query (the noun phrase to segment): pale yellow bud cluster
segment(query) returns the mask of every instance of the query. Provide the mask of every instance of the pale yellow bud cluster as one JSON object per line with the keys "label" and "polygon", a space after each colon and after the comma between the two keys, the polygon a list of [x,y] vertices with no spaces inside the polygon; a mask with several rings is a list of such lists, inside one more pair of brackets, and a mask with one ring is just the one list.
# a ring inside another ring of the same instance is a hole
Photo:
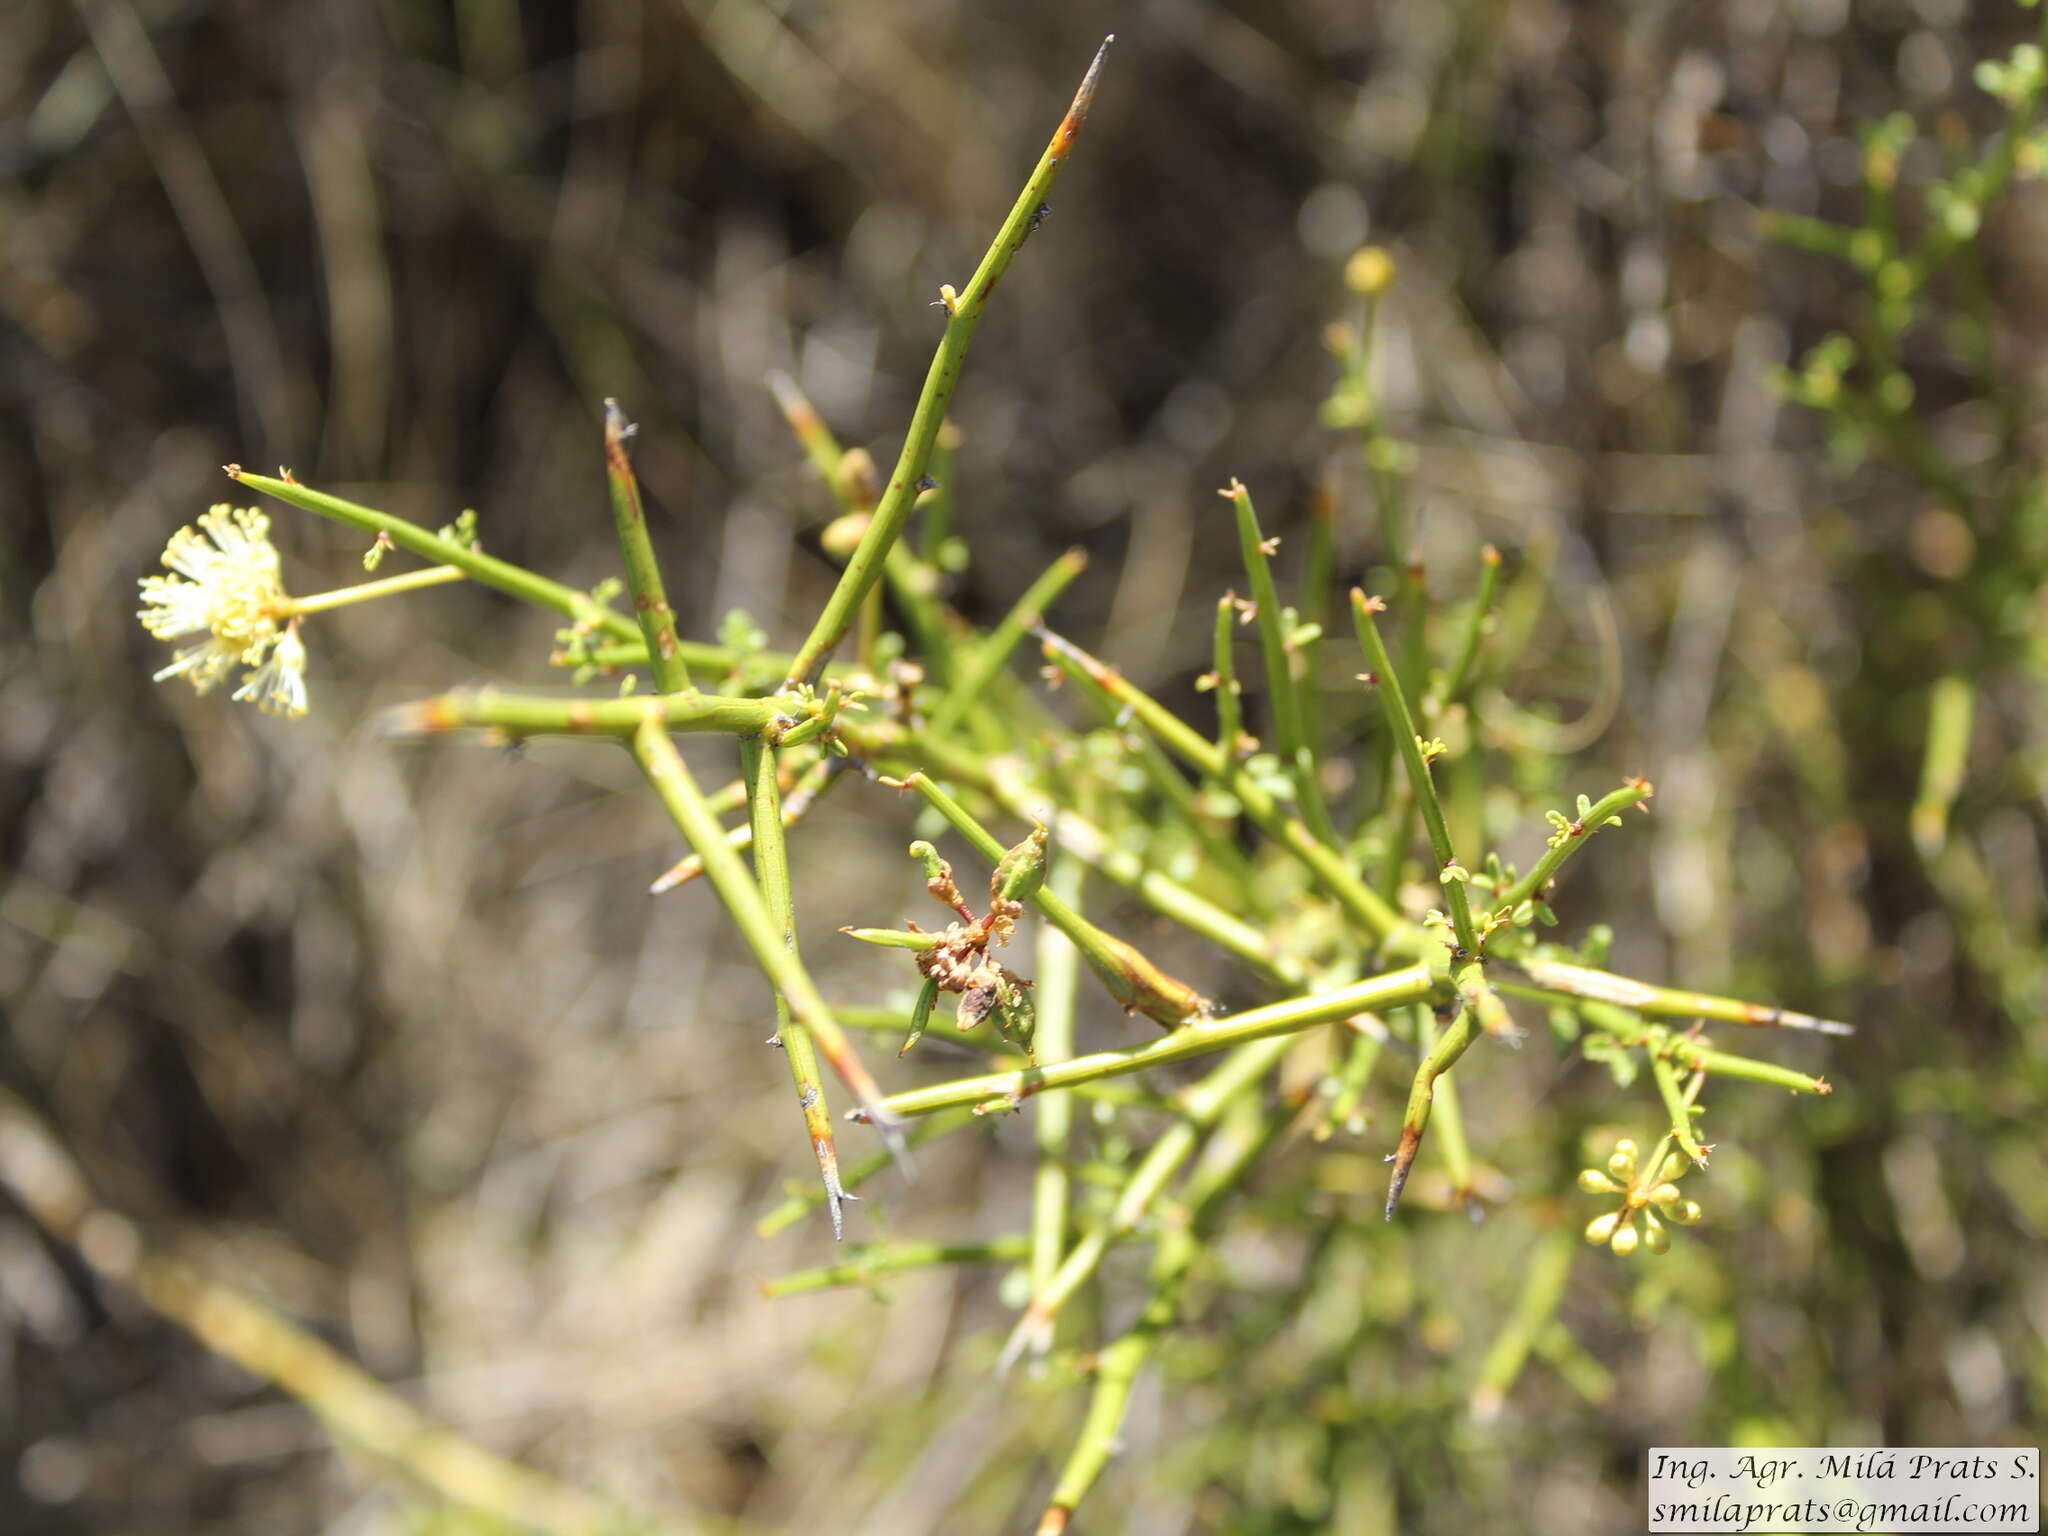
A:
{"label": "pale yellow bud cluster", "polygon": [[1640,1247],[1659,1255],[1670,1248],[1668,1224],[1691,1225],[1702,1219],[1699,1204],[1683,1195],[1676,1182],[1689,1167],[1685,1159],[1676,1152],[1665,1155],[1661,1148],[1646,1166],[1640,1167],[1636,1142],[1625,1138],[1617,1142],[1604,1168],[1581,1169],[1576,1183],[1584,1193],[1621,1196],[1621,1206],[1589,1222],[1584,1234],[1589,1244],[1604,1245],[1619,1257],[1630,1257]]}

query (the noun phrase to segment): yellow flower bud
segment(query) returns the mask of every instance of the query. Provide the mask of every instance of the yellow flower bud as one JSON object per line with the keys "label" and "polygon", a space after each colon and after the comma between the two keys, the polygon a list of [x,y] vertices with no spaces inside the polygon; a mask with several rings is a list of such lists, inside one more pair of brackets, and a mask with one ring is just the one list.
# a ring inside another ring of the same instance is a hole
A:
{"label": "yellow flower bud", "polygon": [[1367,246],[1359,249],[1348,259],[1344,273],[1345,284],[1359,294],[1373,296],[1382,293],[1391,285],[1397,275],[1396,265],[1391,256],[1381,247]]}
{"label": "yellow flower bud", "polygon": [[1639,1235],[1633,1223],[1617,1227],[1609,1240],[1609,1247],[1616,1256],[1626,1258],[1634,1253],[1639,1243]]}
{"label": "yellow flower bud", "polygon": [[1652,1254],[1661,1255],[1668,1251],[1671,1241],[1668,1230],[1652,1212],[1644,1211],[1644,1244]]}
{"label": "yellow flower bud", "polygon": [[1584,1234],[1586,1241],[1597,1245],[1608,1241],[1620,1222],[1622,1213],[1615,1210],[1591,1221],[1585,1229]]}
{"label": "yellow flower bud", "polygon": [[1621,1192],[1622,1187],[1601,1170],[1588,1168],[1580,1171],[1577,1178],[1578,1187],[1581,1191],[1592,1194],[1613,1194]]}

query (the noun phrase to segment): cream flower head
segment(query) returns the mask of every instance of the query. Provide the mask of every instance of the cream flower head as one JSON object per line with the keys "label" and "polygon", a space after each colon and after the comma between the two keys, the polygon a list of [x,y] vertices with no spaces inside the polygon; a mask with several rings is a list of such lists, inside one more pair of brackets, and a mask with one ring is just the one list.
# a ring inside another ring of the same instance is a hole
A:
{"label": "cream flower head", "polygon": [[253,700],[266,710],[295,715],[305,713],[304,648],[287,622],[293,610],[282,584],[279,554],[269,537],[269,520],[261,511],[217,504],[199,517],[197,530],[187,525],[172,536],[161,559],[177,575],[142,578],[139,620],[158,639],[202,638],[177,650],[172,663],[154,675],[157,681],[183,676],[202,695],[224,680],[237,664],[255,670],[234,697]]}

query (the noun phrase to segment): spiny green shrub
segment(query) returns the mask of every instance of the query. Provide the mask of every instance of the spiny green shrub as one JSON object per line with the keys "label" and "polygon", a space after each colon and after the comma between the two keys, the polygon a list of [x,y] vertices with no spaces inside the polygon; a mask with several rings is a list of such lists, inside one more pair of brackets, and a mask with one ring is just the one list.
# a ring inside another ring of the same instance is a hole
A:
{"label": "spiny green shrub", "polygon": [[[236,696],[290,716],[308,708],[306,620],[343,604],[465,578],[563,617],[555,661],[584,685],[623,676],[607,693],[451,692],[398,710],[394,731],[584,737],[630,754],[691,851],[654,888],[708,878],[765,974],[819,1182],[763,1219],[770,1234],[823,1205],[836,1235],[852,1192],[916,1147],[1031,1102],[1037,1166],[1028,1228],[972,1241],[860,1243],[843,1262],[772,1283],[782,1296],[947,1262],[1017,1263],[1028,1281],[1004,1360],[1034,1356],[1057,1383],[1092,1378],[1091,1399],[1040,1526],[1060,1531],[1109,1459],[1137,1376],[1186,1316],[1217,1243],[1256,1201],[1255,1184],[1297,1144],[1364,1138],[1392,1163],[1379,1211],[1391,1222],[1425,1148],[1442,1169],[1430,1205],[1474,1213],[1515,1193],[1475,1156],[1457,1090],[1489,1053],[1521,1042],[1520,1003],[1558,1048],[1604,1065],[1663,1127],[1647,1149],[1623,1138],[1577,1184],[1603,1204],[1576,1208],[1538,1178],[1539,1243],[1520,1297],[1481,1364],[1471,1406],[1492,1413],[1534,1352],[1594,1391],[1598,1373],[1556,1323],[1577,1229],[1616,1256],[1667,1251],[1671,1225],[1697,1221],[1708,1093],[1724,1080],[1824,1095],[1826,1080],[1710,1042],[1708,1028],[1847,1030],[1799,1012],[1642,981],[1607,968],[1611,929],[1591,923],[1567,941],[1557,913],[1570,863],[1598,835],[1649,809],[1652,786],[1639,777],[1545,813],[1548,841],[1527,869],[1492,850],[1476,804],[1497,789],[1519,806],[1525,755],[1488,745],[1477,685],[1510,679],[1515,658],[1498,625],[1504,589],[1524,608],[1545,578],[1478,550],[1468,600],[1435,604],[1404,511],[1408,456],[1376,404],[1371,363],[1377,304],[1397,275],[1384,252],[1363,250],[1345,272],[1358,311],[1331,331],[1341,375],[1324,416],[1362,439],[1378,531],[1377,586],[1336,600],[1340,505],[1323,503],[1286,602],[1277,552],[1243,483],[1224,487],[1246,585],[1216,601],[1206,722],[1156,697],[1048,622],[1081,559],[1063,556],[990,628],[973,627],[946,600],[955,555],[945,413],[979,319],[1078,141],[1103,61],[1100,55],[972,279],[939,289],[945,327],[897,462],[885,480],[863,451],[845,451],[788,379],[774,384],[793,431],[841,510],[825,544],[845,562],[838,584],[793,652],[777,652],[752,618],[730,615],[710,641],[684,639],[654,558],[621,410],[607,401],[601,446],[625,580],[591,592],[568,587],[488,553],[471,513],[436,531],[279,476],[228,468],[237,484],[374,536],[367,567],[400,550],[427,567],[308,599],[288,595],[265,516],[221,506],[171,540],[168,576],[144,582],[144,623],[181,648],[162,675],[208,689],[243,670]],[[879,914],[851,937],[909,951],[911,1006],[835,1006],[796,941],[787,838],[823,835],[822,796],[852,769],[917,797],[920,836],[910,850],[950,920],[934,932]],[[943,995],[957,1000],[937,1028],[988,1053],[988,1071],[888,1093],[864,1064],[854,1035],[888,1029],[917,1046]],[[1110,886],[1227,959],[1230,1007],[1174,974],[1160,949],[1102,925]],[[1068,1317],[1124,1245],[1150,1248],[1127,1327]],[[832,1069],[885,1147],[842,1168],[822,1065]],[[684,732],[732,737],[737,774],[707,791],[676,749]],[[1081,1051],[1085,969],[1110,1003],[1088,1032],[1143,1017],[1149,1037]],[[1398,1125],[1377,1131],[1367,1109],[1387,1077],[1406,1084]],[[1033,961],[1005,958],[1027,912],[1044,926]],[[1044,687],[1015,665],[1028,639],[1038,647]],[[976,860],[966,877],[938,849],[944,836]]]}

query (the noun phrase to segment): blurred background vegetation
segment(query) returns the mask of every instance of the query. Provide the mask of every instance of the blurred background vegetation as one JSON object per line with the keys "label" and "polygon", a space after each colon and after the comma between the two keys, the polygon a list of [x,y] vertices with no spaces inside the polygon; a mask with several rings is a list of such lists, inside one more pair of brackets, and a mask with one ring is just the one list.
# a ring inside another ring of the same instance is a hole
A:
{"label": "blurred background vegetation", "polygon": [[[1466,597],[1484,541],[1504,549],[1530,619],[1495,665],[1507,786],[1487,814],[1527,854],[1547,805],[1643,772],[1657,802],[1574,867],[1566,928],[1612,922],[1617,968],[1855,1020],[1858,1036],[1773,1052],[1837,1085],[1824,1102],[1731,1090],[1718,1101],[1706,1223],[1661,1261],[1578,1249],[1557,1321],[1501,1405],[1473,1397],[1541,1235],[1596,1213],[1569,1185],[1586,1149],[1661,1126],[1655,1096],[1532,1038],[1467,1075],[1466,1118],[1498,1204],[1481,1223],[1416,1203],[1378,1223],[1395,1090],[1381,1088],[1367,1134],[1289,1149],[1225,1230],[1080,1528],[1095,1531],[1638,1529],[1648,1444],[2040,1444],[2048,1417],[2048,1045],[2041,950],[2048,633],[2040,463],[2048,202],[2026,179],[1953,221],[1951,191],[2009,117],[1972,75],[2032,32],[2023,10],[1942,0],[951,7],[923,0],[364,4],[343,0],[14,0],[0,32],[0,1088],[154,1244],[262,1295],[473,1440],[691,1527],[898,1532],[1020,1529],[1040,1507],[1081,1405],[1069,1382],[989,1369],[1017,1298],[999,1271],[945,1271],[769,1304],[757,1282],[830,1256],[822,1218],[762,1240],[753,1225],[808,1168],[759,981],[707,889],[641,899],[675,847],[624,758],[380,740],[375,707],[470,680],[544,681],[551,624],[466,588],[334,618],[313,658],[314,713],[288,723],[148,681],[163,658],[132,615],[168,533],[229,493],[222,461],[269,467],[437,526],[473,505],[490,550],[585,587],[614,569],[597,446],[600,397],[626,403],[672,598],[697,636],[737,606],[788,645],[831,585],[816,535],[830,512],[762,381],[788,370],[842,437],[891,458],[937,332],[936,285],[964,281],[1104,30],[1120,35],[1083,149],[994,304],[955,406],[961,609],[992,618],[1064,547],[1093,557],[1055,618],[1138,680],[1192,702],[1216,595],[1240,576],[1220,482],[1243,476],[1291,560],[1316,485],[1335,494],[1345,579],[1381,558],[1356,439],[1322,421],[1345,257],[1369,238],[1399,263],[1377,338],[1389,430],[1416,447],[1413,502],[1433,589]],[[0,1193],[0,1529],[22,1533],[397,1532],[424,1519],[401,1485],[336,1451],[309,1413],[156,1318]],[[905,968],[830,935],[926,911],[896,796],[858,784],[793,843],[807,950],[835,999],[901,1005]],[[1029,1205],[1029,1115],[936,1144],[915,1187],[877,1182],[857,1228],[935,1240],[1017,1229]],[[359,576],[359,538],[278,512],[294,591]],[[1761,209],[1948,247],[1916,282],[1802,224],[1767,239]],[[1083,1048],[1139,1036],[1102,1008],[1081,1020]],[[1922,786],[1934,696],[1955,748]]]}

